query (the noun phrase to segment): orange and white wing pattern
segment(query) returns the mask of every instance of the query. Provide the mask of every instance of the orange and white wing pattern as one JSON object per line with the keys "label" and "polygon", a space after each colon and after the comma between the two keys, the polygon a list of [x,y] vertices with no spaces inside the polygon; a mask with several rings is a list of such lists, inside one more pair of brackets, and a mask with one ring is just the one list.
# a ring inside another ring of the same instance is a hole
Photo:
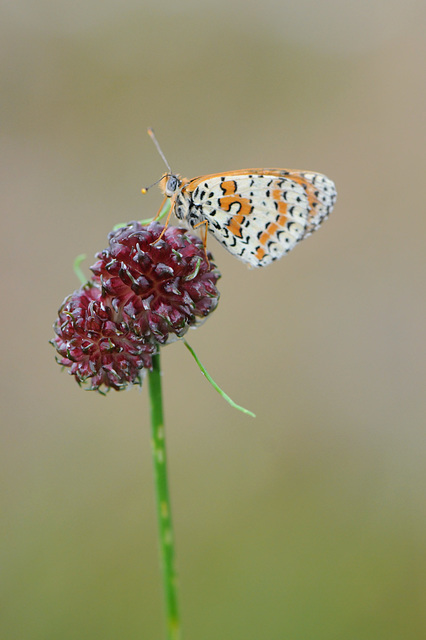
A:
{"label": "orange and white wing pattern", "polygon": [[337,195],[333,182],[325,176],[315,172],[280,169],[248,169],[204,176],[188,180],[179,180],[173,199],[173,210],[177,218],[182,220],[192,227],[205,223],[214,237],[239,259],[255,267],[265,266],[287,253],[301,240],[316,230],[332,211]]}

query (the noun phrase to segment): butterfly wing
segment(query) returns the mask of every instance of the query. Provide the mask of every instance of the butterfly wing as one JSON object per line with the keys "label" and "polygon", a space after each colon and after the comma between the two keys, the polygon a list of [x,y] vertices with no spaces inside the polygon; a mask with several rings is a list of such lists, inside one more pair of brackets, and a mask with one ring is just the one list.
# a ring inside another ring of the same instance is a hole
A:
{"label": "butterfly wing", "polygon": [[230,172],[205,176],[191,180],[184,186],[182,195],[188,200],[188,220],[194,227],[193,220],[207,220],[210,233],[232,253],[243,261],[255,266],[264,266],[281,257],[293,248],[302,239],[316,229],[332,210],[337,195],[333,182],[321,174],[280,169],[256,169]]}

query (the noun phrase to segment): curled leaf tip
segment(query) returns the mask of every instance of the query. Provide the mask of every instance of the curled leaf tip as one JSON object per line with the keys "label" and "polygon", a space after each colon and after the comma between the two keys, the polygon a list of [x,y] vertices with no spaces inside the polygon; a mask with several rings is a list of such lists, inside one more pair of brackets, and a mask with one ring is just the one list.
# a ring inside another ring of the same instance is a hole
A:
{"label": "curled leaf tip", "polygon": [[82,261],[83,262],[86,258],[86,254],[80,254],[74,259],[73,268],[74,272],[82,285],[83,285],[87,282],[88,278],[84,276],[84,274],[81,268]]}

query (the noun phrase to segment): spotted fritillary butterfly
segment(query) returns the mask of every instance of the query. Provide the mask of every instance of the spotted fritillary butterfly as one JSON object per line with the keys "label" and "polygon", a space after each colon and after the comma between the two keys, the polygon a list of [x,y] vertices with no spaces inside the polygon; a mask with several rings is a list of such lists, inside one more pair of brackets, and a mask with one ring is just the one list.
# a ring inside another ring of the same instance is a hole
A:
{"label": "spotted fritillary butterfly", "polygon": [[171,213],[192,228],[204,226],[229,252],[244,262],[256,267],[265,266],[280,258],[294,248],[296,244],[316,230],[332,211],[337,195],[334,183],[324,175],[315,172],[284,169],[253,169],[239,170],[201,176],[188,180],[172,172],[151,130],[148,130],[170,171],[160,180],[160,186],[166,198],[171,198]]}

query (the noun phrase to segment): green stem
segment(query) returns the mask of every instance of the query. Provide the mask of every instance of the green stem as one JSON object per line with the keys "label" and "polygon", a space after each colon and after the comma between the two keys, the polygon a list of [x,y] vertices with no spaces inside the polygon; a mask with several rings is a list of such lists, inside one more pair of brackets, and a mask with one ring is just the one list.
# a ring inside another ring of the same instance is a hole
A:
{"label": "green stem", "polygon": [[167,466],[162,397],[160,358],[158,353],[153,358],[153,370],[148,373],[152,432],[152,450],[154,469],[159,535],[161,563],[162,567],[167,623],[167,640],[180,640],[180,623],[177,598],[177,579],[174,558],[174,546],[172,526],[170,501],[167,476]]}

